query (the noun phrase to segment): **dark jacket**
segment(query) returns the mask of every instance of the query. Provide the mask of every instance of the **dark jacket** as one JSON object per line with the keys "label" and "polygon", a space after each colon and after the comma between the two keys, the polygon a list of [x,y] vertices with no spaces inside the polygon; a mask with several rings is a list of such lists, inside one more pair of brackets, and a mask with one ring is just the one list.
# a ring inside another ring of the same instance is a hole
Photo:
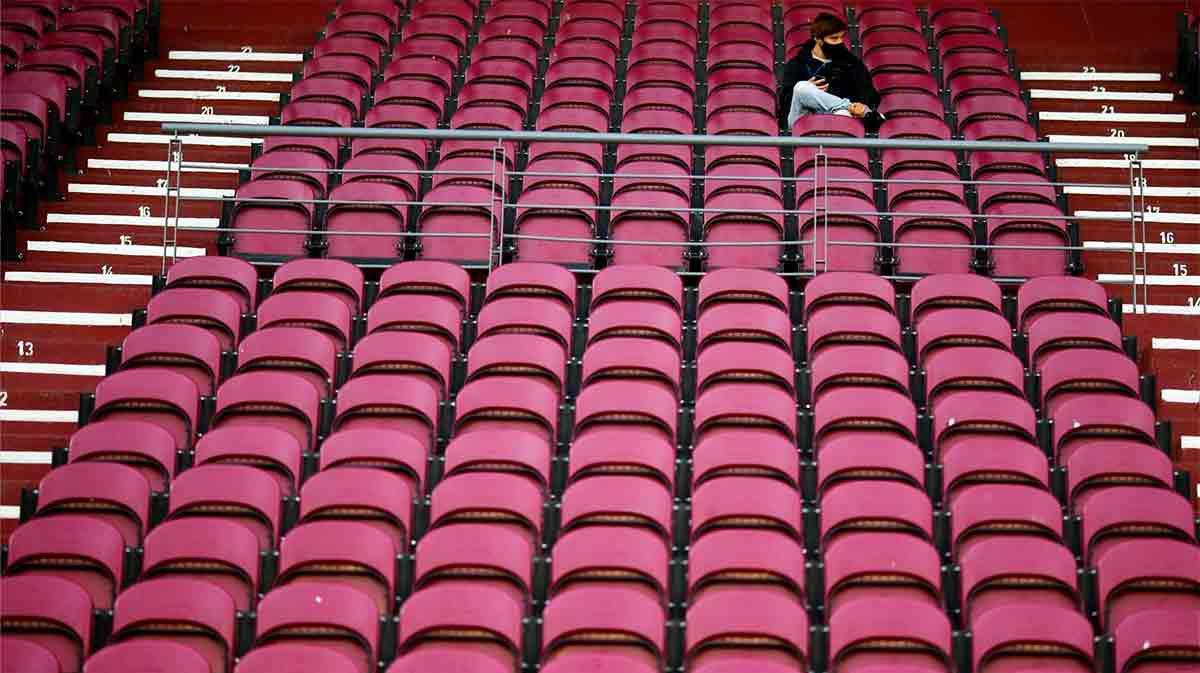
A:
{"label": "dark jacket", "polygon": [[[825,69],[824,74],[829,85],[828,92],[834,95],[867,105],[872,109],[876,109],[880,101],[880,96],[873,86],[871,76],[863,62],[848,51],[844,56],[835,57]],[[810,59],[815,40],[809,39],[786,65],[779,97],[777,113],[781,126],[785,128],[794,88],[801,80],[807,80],[805,63]]]}

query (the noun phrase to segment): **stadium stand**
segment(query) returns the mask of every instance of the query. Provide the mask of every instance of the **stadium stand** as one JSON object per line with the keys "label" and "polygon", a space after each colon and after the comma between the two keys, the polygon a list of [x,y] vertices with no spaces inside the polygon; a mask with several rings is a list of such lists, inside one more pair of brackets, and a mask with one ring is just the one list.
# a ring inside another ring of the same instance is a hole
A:
{"label": "stadium stand", "polygon": [[[340,0],[303,60],[279,63],[277,125],[327,128],[333,135],[266,135],[235,165],[194,138],[160,136],[163,212],[139,214],[161,229],[147,295],[109,346],[98,382],[81,387],[77,426],[26,488],[0,564],[0,673],[582,673],[1023,673],[1162,673],[1200,670],[1200,532],[1195,493],[1159,380],[1145,368],[1123,299],[1084,273],[1083,225],[1051,154],[952,145],[852,147],[770,146],[772,138],[1032,142],[1044,137],[997,14],[977,0],[615,2],[609,0]],[[31,0],[4,6],[5,104],[5,213],[27,217],[59,125],[84,144],[94,117],[64,117],[68,99],[46,101],[40,61],[21,49],[68,31],[97,37],[121,69],[111,82],[137,81],[137,53],[156,54],[158,7],[129,0],[75,0],[70,10]],[[872,138],[852,118],[805,116],[791,129],[777,128],[775,69],[807,39],[809,21],[822,10],[847,17],[853,45],[873,73],[888,120]],[[493,131],[649,134],[649,143],[489,139]],[[424,138],[352,136],[357,129],[441,130]],[[756,136],[764,144],[696,144],[692,136]],[[10,127],[44,142],[12,144],[17,183],[9,183]],[[185,168],[214,168],[229,180],[194,181]]]}

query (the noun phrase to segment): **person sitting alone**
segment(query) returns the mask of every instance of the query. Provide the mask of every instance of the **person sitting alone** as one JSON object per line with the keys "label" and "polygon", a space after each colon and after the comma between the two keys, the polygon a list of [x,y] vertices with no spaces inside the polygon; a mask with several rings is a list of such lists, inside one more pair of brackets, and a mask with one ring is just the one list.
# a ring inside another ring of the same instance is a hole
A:
{"label": "person sitting alone", "polygon": [[844,20],[830,13],[820,13],[811,24],[811,39],[802,45],[796,56],[786,64],[779,102],[779,114],[781,122],[786,121],[787,128],[791,128],[798,119],[808,114],[834,114],[862,119],[868,131],[876,132],[884,119],[875,109],[880,99],[865,65],[847,47],[847,25]]}

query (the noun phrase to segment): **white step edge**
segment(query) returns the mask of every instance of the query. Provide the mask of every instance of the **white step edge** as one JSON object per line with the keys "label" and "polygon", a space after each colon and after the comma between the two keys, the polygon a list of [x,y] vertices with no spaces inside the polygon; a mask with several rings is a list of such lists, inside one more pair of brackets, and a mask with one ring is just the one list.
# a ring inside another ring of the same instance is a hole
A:
{"label": "white step edge", "polygon": [[1200,339],[1153,337],[1151,347],[1155,350],[1173,350],[1200,351]]}
{"label": "white step edge", "polygon": [[[1181,448],[1187,450],[1200,450],[1200,436],[1190,435],[1183,435],[1181,438]],[[1199,484],[1197,488],[1200,488]]]}
{"label": "white step edge", "polygon": [[[1144,214],[1144,219],[1146,223],[1167,224],[1200,224],[1200,213],[1173,213],[1161,212],[1149,212]],[[1128,223],[1132,214],[1128,211],[1104,211],[1080,210],[1073,213],[1072,217],[1081,220],[1116,221]]]}
{"label": "white step edge", "polygon": [[1163,102],[1170,102],[1175,100],[1174,94],[1169,92],[1132,92],[1047,89],[1040,89],[1034,88],[1030,90],[1031,99],[1066,100]]}
{"label": "white step edge", "polygon": [[78,411],[76,410],[0,409],[0,422],[29,422],[52,423],[66,423],[75,424],[78,420]]}
{"label": "white step edge", "polygon": [[1200,147],[1200,139],[1196,138],[1156,136],[1132,136],[1120,137],[1105,135],[1056,135],[1052,134],[1047,136],[1049,143],[1086,143],[1109,144],[1141,144],[1156,147]]}
{"label": "white step edge", "polygon": [[[206,136],[186,135],[179,137],[185,146],[240,147],[249,147],[263,142],[262,138],[252,138],[217,136]],[[108,142],[114,142],[138,144],[168,144],[173,136],[162,134],[123,133],[108,133],[107,138]]]}
{"label": "white step edge", "polygon": [[[153,172],[164,174],[168,168],[168,161],[103,159],[92,158],[88,160],[88,170],[116,170]],[[249,168],[248,164],[213,162],[206,162],[201,166],[194,166],[185,161],[181,169],[183,173],[236,173],[242,169]],[[179,162],[173,162],[170,170],[176,170],[179,166]]]}
{"label": "white step edge", "polygon": [[123,114],[125,122],[161,122],[194,123],[233,124],[250,125],[267,125],[270,121],[270,117],[265,115],[211,114],[149,112],[128,111]]}
{"label": "white step edge", "polygon": [[[1143,278],[1147,286],[1166,287],[1200,287],[1200,276],[1150,275],[1144,275],[1139,274],[1136,279],[1139,286],[1143,284]],[[1134,277],[1130,274],[1103,274],[1098,274],[1097,281],[1101,283],[1130,285]]]}
{"label": "white step edge", "polygon": [[[68,188],[69,193],[105,194],[117,196],[150,196],[165,197],[167,193],[167,187],[124,185],[116,185],[89,183],[69,183]],[[193,188],[185,187],[179,189],[179,195],[183,197],[233,197],[235,190],[231,189],[205,188]]]}
{"label": "white step edge", "polygon": [[47,311],[0,310],[0,325],[54,325],[104,327],[132,327],[132,313],[124,313],[59,312]]}
{"label": "white step edge", "polygon": [[20,507],[15,505],[0,505],[0,520],[15,520],[20,518]]}
{"label": "white step edge", "polygon": [[[60,213],[47,213],[47,223],[95,225],[157,227],[161,229],[164,225],[164,216],[145,216],[123,215]],[[205,218],[179,217],[178,225],[195,228],[219,228],[219,218]],[[174,217],[170,220],[174,224]]]}
{"label": "white step edge", "polygon": [[303,53],[275,52],[235,51],[203,51],[173,50],[168,52],[168,60],[228,61],[251,62],[274,62],[297,63],[303,62]]}
{"label": "white step edge", "polygon": [[1200,306],[1174,305],[1158,305],[1154,304],[1142,305],[1122,304],[1122,314],[1145,315],[1165,315],[1188,316],[1200,316]]}
{"label": "white step edge", "polygon": [[[1195,198],[1200,197],[1200,187],[1159,187],[1149,186],[1134,192],[1149,197],[1172,198]],[[1063,189],[1064,194],[1114,196],[1129,196],[1131,192],[1130,188],[1122,187],[1096,186],[1090,185],[1086,186],[1068,186]]]}
{"label": "white step edge", "polygon": [[[1066,158],[1057,158],[1056,165],[1060,168],[1111,168],[1129,170],[1131,162],[1123,159]],[[1200,160],[1181,160],[1145,159],[1141,162],[1144,169],[1149,170],[1200,170]]]}
{"label": "white step edge", "polygon": [[1163,76],[1159,73],[1137,72],[1094,72],[1072,71],[1029,71],[1020,73],[1020,80],[1025,81],[1061,81],[1134,82],[1160,82]]}
{"label": "white step edge", "polygon": [[1183,124],[1187,122],[1187,114],[1178,113],[1115,113],[1081,112],[1039,111],[1038,116],[1041,121],[1085,122],[1118,123],[1160,123]]}
{"label": "white step edge", "polygon": [[[28,241],[27,246],[28,251],[59,253],[106,255],[129,257],[142,257],[161,258],[164,250],[163,245],[105,244],[59,241]],[[196,247],[178,246],[175,250],[175,257],[189,257],[204,256],[206,252],[205,248]]]}
{"label": "white step edge", "polygon": [[1128,253],[1135,249],[1139,253],[1144,252],[1148,254],[1200,255],[1200,244],[1175,244],[1153,243],[1139,243],[1131,245],[1129,241],[1084,241],[1082,247],[1086,250],[1091,250],[1101,252],[1119,252]]}
{"label": "white step edge", "polygon": [[4,275],[5,282],[65,283],[70,284],[134,285],[143,285],[147,286],[151,285],[152,276],[145,274],[115,274],[64,272],[39,272],[7,271]]}
{"label": "white step edge", "polygon": [[68,376],[101,377],[105,376],[105,365],[70,364],[27,362],[0,362],[0,373],[43,375],[61,375]]}
{"label": "white step edge", "polygon": [[52,452],[48,451],[20,450],[0,450],[0,463],[11,464],[50,464],[52,460]]}
{"label": "white step edge", "polygon": [[1200,404],[1200,390],[1170,389],[1163,389],[1161,392],[1161,398],[1164,402],[1186,404]]}
{"label": "white step edge", "polygon": [[269,92],[256,92],[201,90],[171,89],[143,89],[138,92],[139,98],[152,99],[182,100],[237,101],[266,102],[279,102],[281,94]]}
{"label": "white step edge", "polygon": [[205,70],[155,69],[154,76],[165,79],[185,79],[232,82],[265,82],[288,83],[293,82],[293,74],[289,72],[280,73],[270,72],[254,72],[244,71],[232,72],[228,70]]}

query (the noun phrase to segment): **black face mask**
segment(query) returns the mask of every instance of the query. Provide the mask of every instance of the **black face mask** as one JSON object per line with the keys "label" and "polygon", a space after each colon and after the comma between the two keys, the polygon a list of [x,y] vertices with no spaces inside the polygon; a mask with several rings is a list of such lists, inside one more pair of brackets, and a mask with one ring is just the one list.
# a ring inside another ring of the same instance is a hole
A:
{"label": "black face mask", "polygon": [[833,58],[848,56],[850,52],[844,43],[834,44],[826,43],[822,42],[821,45],[822,50],[826,56]]}

